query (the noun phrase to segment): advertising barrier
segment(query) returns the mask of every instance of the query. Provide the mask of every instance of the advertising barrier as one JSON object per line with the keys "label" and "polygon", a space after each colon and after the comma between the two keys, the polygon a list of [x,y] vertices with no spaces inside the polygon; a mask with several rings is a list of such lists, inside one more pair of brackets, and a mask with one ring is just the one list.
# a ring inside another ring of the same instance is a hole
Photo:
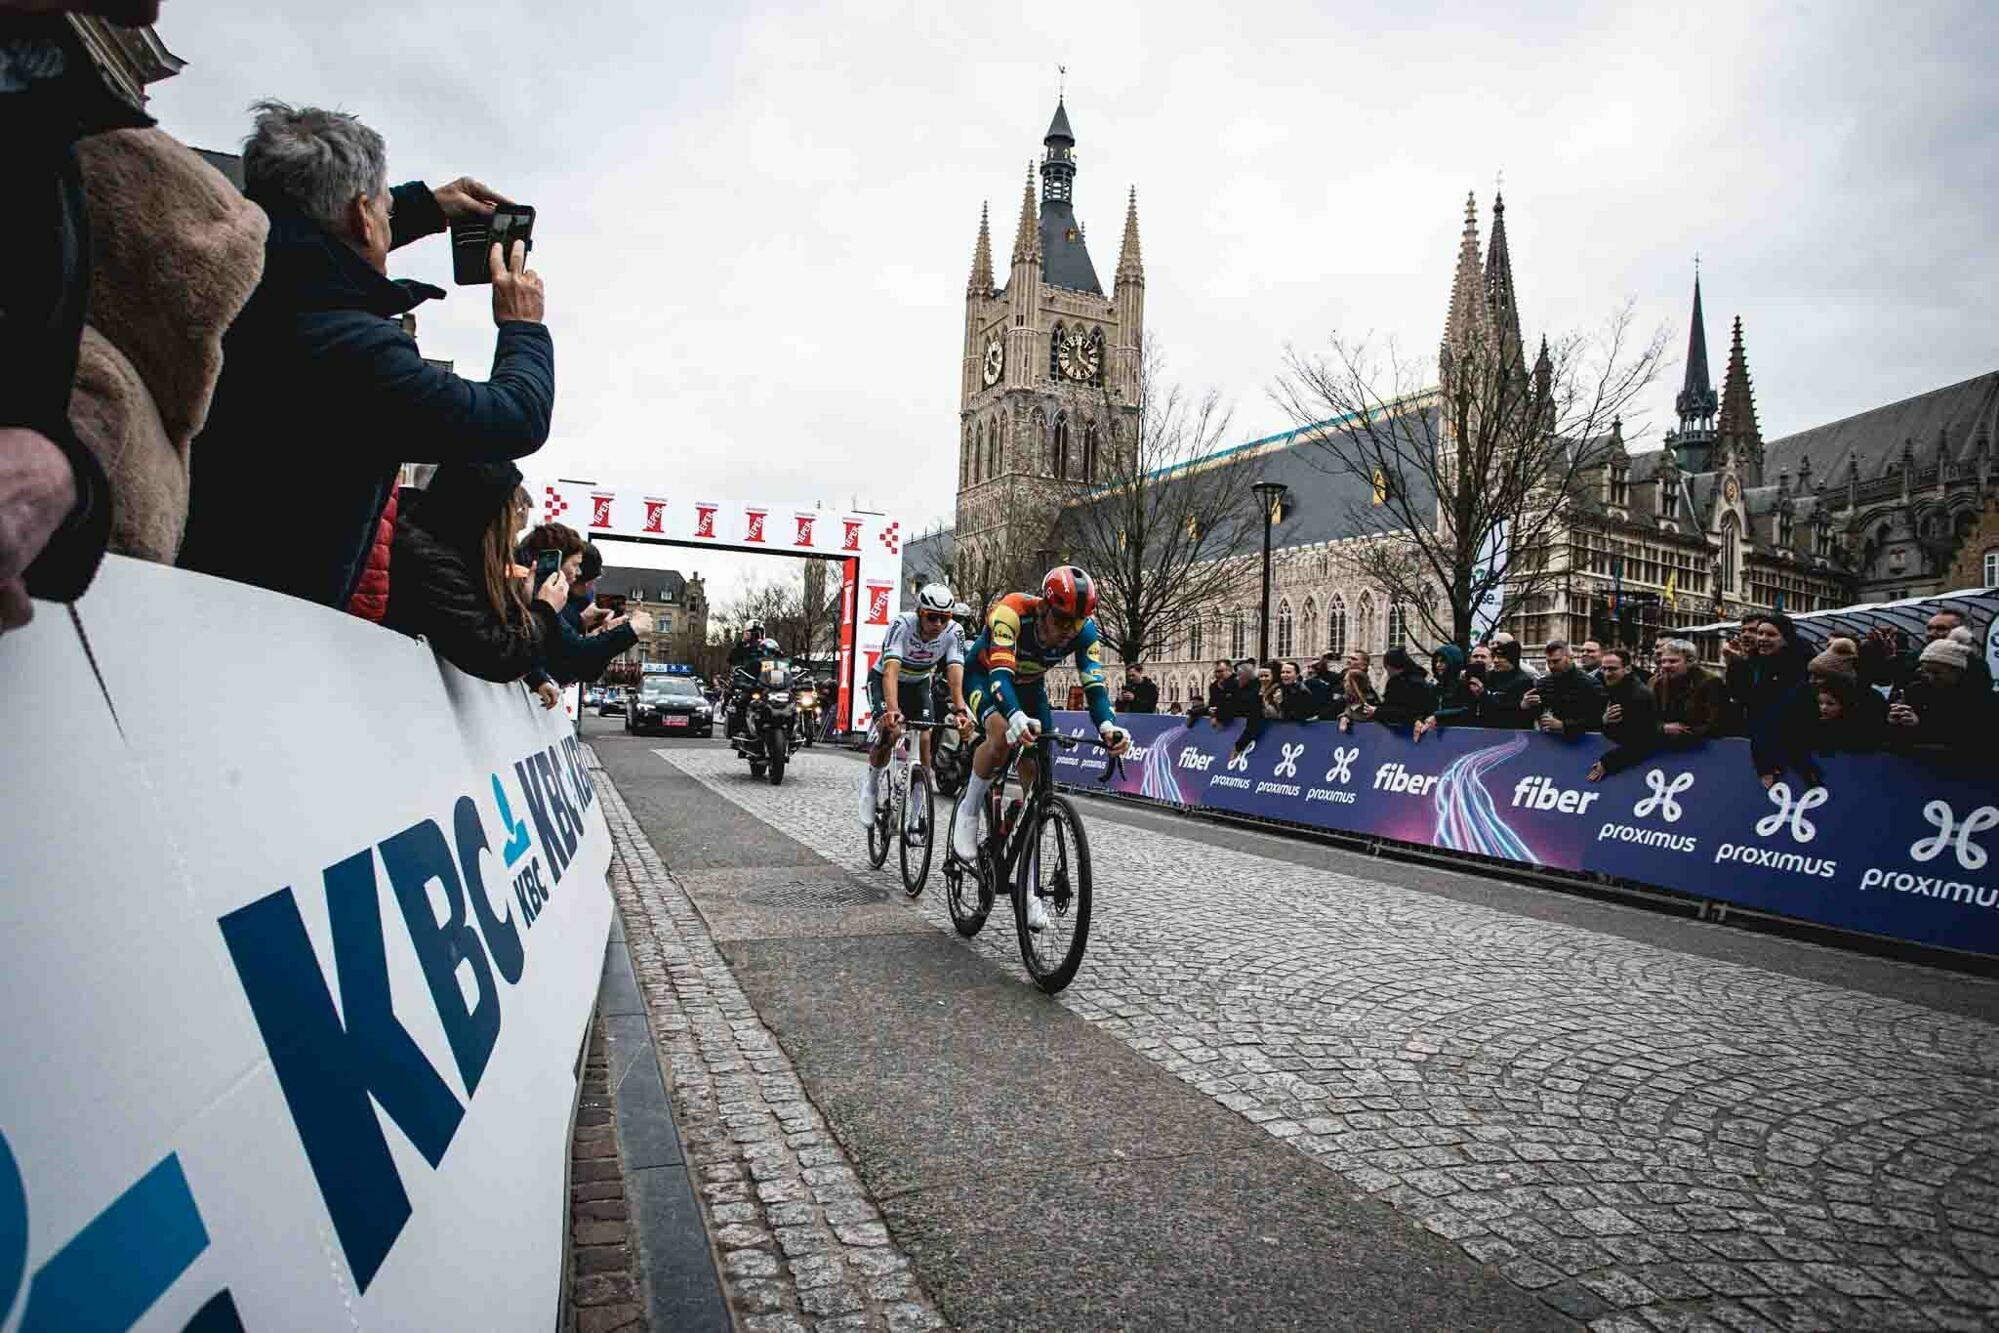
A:
{"label": "advertising barrier", "polygon": [[[1271,723],[1240,756],[1230,753],[1242,724],[1220,729],[1167,714],[1120,717],[1135,739],[1123,775],[1109,789],[1147,799],[1476,854],[1554,870],[1595,872],[1818,923],[1977,953],[1999,954],[1999,866],[1988,862],[1988,843],[1999,845],[1999,786],[1989,768],[1977,776],[1942,770],[1920,758],[1889,754],[1841,754],[1823,758],[1824,786],[1780,782],[1765,791],[1752,770],[1745,740],[1722,740],[1688,751],[1663,753],[1595,784],[1584,775],[1608,746],[1600,735],[1569,741],[1536,733],[1451,727],[1412,743],[1407,733],[1365,723],[1344,734],[1333,724]],[[1054,775],[1079,789],[1100,789],[1101,751],[1059,751]],[[1085,713],[1056,713],[1057,727],[1071,735],[1095,735]]]}
{"label": "advertising barrier", "polygon": [[112,558],[76,608],[38,604],[33,624],[0,640],[0,735],[6,736],[7,834],[0,846],[0,966],[10,1004],[0,1096],[0,1326],[15,1328],[551,1328],[558,1316],[567,1207],[564,1182],[577,1059],[597,989],[610,916],[607,830],[570,728],[521,689],[466,678],[418,642],[313,605],[186,572]]}

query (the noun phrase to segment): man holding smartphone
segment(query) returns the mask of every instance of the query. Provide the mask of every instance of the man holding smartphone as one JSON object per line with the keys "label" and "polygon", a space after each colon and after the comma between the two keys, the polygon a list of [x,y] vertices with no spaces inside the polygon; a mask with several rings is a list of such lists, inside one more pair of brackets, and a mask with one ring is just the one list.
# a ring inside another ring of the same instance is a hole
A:
{"label": "man holding smartphone", "polygon": [[424,359],[400,318],[440,289],[387,277],[390,250],[444,229],[452,218],[487,217],[508,200],[468,176],[434,190],[416,182],[389,189],[382,137],[350,114],[263,101],[243,153],[246,192],[271,218],[263,280],[224,341],[224,364],[206,428],[192,445],[190,510],[182,566],[267,587],[376,619],[386,605],[397,471],[402,462],[473,463],[522,458],[538,450],[548,437],[554,397],[553,353],[540,277],[526,267],[526,243],[486,254],[497,335],[490,379],[470,382]]}

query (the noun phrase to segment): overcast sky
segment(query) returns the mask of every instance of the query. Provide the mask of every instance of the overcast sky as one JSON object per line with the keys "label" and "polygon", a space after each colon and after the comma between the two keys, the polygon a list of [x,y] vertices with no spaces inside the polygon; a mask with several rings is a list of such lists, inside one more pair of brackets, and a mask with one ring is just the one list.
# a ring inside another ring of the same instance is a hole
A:
{"label": "overcast sky", "polygon": [[[1771,438],[1999,367],[1999,8],[1985,0],[1892,7],[1859,3],[1560,6],[1268,3],[1251,6],[760,6],[745,16],[684,13],[655,1],[277,4],[167,0],[158,31],[188,69],[154,89],[153,109],[171,133],[202,147],[236,148],[253,98],[271,96],[354,111],[388,138],[391,180],[472,174],[538,209],[535,265],[545,276],[559,372],[554,437],[528,470],[715,498],[825,499],[896,513],[913,529],[952,512],[963,300],[981,201],[990,201],[1003,271],[1027,161],[1038,156],[1064,63],[1080,164],[1075,196],[1101,279],[1111,278],[1127,186],[1137,186],[1147,275],[1147,322],[1177,379],[1232,399],[1242,439],[1287,426],[1267,394],[1286,347],[1371,331],[1428,349],[1440,334],[1466,189],[1478,191],[1483,226],[1499,172],[1526,335],[1591,328],[1628,297],[1646,328],[1669,327],[1673,361],[1652,394],[1644,442],[1671,423],[1696,250],[1702,255],[1712,363],[1719,377],[1731,315],[1742,314],[1763,429]],[[424,350],[483,377],[493,348],[486,289],[475,287],[419,312]],[[441,237],[397,253],[391,273],[451,285]],[[708,554],[696,563],[724,599],[744,568]]]}

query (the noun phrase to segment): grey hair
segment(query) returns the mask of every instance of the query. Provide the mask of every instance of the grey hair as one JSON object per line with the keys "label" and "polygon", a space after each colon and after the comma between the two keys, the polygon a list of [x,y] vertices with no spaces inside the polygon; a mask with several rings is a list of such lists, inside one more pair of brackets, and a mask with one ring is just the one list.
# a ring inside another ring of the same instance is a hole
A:
{"label": "grey hair", "polygon": [[1695,645],[1689,640],[1681,638],[1663,638],[1656,641],[1654,648],[1655,655],[1660,652],[1673,652],[1691,661],[1698,661],[1698,652]]}
{"label": "grey hair", "polygon": [[243,162],[246,192],[253,200],[287,203],[332,232],[344,233],[346,209],[357,195],[379,196],[386,192],[386,153],[382,136],[350,114],[311,107],[294,107],[275,99],[253,102],[253,131],[244,143]]}

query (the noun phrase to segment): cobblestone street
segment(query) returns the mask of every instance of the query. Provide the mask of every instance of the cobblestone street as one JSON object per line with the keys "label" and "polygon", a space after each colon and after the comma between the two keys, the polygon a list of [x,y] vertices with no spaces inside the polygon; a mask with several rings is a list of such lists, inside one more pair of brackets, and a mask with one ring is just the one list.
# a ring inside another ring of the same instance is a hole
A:
{"label": "cobblestone street", "polygon": [[[1135,825],[1102,803],[1084,803],[1098,887],[1088,960],[1060,1005],[1563,1313],[1601,1329],[1989,1327],[1999,1318],[1999,1029],[1970,1017],[1428,893],[1358,874],[1333,872]],[[778,789],[745,780],[741,764],[720,748],[665,747],[654,753],[719,796],[872,884],[890,888],[892,871],[870,871],[852,811],[856,765],[840,755],[812,755]],[[676,1036],[675,1075],[693,1067],[692,1036],[733,1028],[744,1042],[736,1068],[707,1067],[722,1124],[740,1134],[763,1114],[728,1125],[740,1092],[753,1083],[790,1095],[781,1071],[764,1068],[749,1017],[723,1001]],[[824,1205],[807,1221],[834,1252],[877,1240],[868,1205],[856,1202],[834,1219]],[[806,1104],[745,1142],[794,1146],[801,1167],[819,1128]],[[970,948],[1026,983],[1003,915]],[[720,1172],[717,1221],[759,1178]],[[937,875],[912,910],[950,932]],[[630,923],[633,890],[614,877]],[[895,1310],[910,1321],[926,1317],[919,1303]]]}

